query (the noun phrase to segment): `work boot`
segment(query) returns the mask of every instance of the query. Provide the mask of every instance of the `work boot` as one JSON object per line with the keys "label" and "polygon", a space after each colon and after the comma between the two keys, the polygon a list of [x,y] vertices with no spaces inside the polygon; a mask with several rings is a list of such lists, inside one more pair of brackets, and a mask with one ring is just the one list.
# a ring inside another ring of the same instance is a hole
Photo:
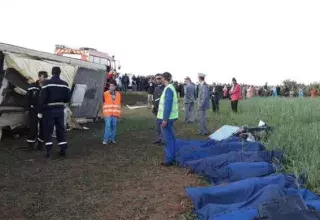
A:
{"label": "work boot", "polygon": [[51,157],[52,145],[46,145],[46,158],[50,159]]}

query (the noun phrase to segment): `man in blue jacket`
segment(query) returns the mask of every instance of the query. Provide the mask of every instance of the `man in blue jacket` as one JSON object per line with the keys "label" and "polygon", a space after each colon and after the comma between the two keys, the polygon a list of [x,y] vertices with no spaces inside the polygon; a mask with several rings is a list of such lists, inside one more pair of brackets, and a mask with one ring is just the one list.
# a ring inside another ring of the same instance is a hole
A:
{"label": "man in blue jacket", "polygon": [[178,119],[179,111],[178,102],[178,98],[177,93],[173,85],[170,83],[172,78],[171,74],[166,71],[163,75],[163,82],[165,87],[163,92],[160,98],[159,106],[157,116],[158,121],[161,125],[162,133],[165,144],[165,159],[163,163],[160,164],[163,166],[168,166],[173,165],[175,160],[176,148],[176,141],[174,131],[174,122]]}

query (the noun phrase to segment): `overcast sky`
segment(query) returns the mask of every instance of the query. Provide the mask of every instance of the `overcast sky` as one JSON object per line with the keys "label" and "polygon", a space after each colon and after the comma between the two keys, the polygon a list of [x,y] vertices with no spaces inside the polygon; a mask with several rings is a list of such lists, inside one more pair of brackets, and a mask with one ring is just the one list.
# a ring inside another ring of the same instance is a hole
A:
{"label": "overcast sky", "polygon": [[175,79],[182,80],[186,75],[196,79],[197,72],[203,72],[207,74],[207,81],[230,82],[232,77],[236,77],[240,83],[261,84],[265,82],[276,84],[288,78],[303,82],[309,82],[320,81],[320,0],[314,0],[221,0],[217,1],[160,0],[89,0],[11,0],[1,2],[0,42],[8,43],[53,53],[55,44],[63,44],[76,47],[86,46],[92,47],[115,56],[120,60],[123,67],[122,72],[141,74],[153,74],[166,71],[172,72]]}

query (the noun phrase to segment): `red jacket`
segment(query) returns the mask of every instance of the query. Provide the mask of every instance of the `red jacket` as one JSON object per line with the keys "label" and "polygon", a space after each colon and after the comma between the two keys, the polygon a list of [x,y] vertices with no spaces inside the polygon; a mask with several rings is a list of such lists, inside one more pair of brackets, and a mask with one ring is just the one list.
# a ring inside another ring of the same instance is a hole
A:
{"label": "red jacket", "polygon": [[229,94],[231,95],[231,101],[234,101],[241,100],[242,96],[241,98],[241,89],[239,84],[235,84],[233,90],[230,90]]}

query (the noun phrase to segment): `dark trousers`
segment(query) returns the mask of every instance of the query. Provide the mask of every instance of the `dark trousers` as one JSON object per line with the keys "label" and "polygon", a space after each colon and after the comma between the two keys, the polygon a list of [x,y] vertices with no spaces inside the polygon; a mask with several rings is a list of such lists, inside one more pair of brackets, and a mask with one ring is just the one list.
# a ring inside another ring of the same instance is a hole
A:
{"label": "dark trousers", "polygon": [[66,129],[64,123],[64,108],[53,108],[51,109],[45,109],[43,116],[43,117],[44,139],[47,151],[48,158],[51,154],[52,149],[53,145],[52,139],[52,135],[54,127],[54,125],[56,129],[56,133],[58,144],[60,148],[60,153],[65,153],[67,148],[66,135]]}
{"label": "dark trousers", "polygon": [[161,121],[159,121],[156,117],[155,123],[156,139],[156,141],[160,141],[163,142],[163,140],[161,128]]}
{"label": "dark trousers", "polygon": [[126,94],[127,93],[128,85],[129,84],[123,84],[123,90]]}
{"label": "dark trousers", "polygon": [[42,120],[37,117],[38,112],[36,108],[30,108],[29,111],[29,131],[27,141],[28,143],[33,145],[34,144],[38,141],[39,143],[43,143],[44,141],[43,133]]}
{"label": "dark trousers", "polygon": [[231,107],[233,112],[238,112],[238,100],[234,100],[236,101],[231,101]]}
{"label": "dark trousers", "polygon": [[212,107],[213,112],[219,112],[219,104],[220,98],[216,97],[211,97]]}

